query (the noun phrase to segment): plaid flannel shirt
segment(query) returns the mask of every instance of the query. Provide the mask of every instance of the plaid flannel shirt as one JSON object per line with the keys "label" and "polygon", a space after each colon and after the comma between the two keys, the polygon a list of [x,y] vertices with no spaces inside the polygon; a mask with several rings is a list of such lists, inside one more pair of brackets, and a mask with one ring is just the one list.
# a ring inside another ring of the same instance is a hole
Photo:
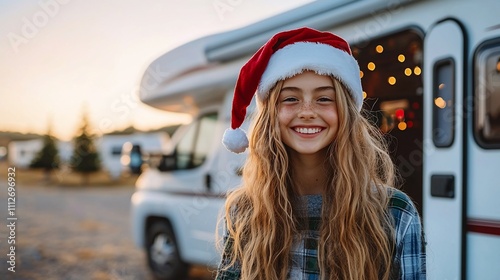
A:
{"label": "plaid flannel shirt", "polygon": [[[394,190],[389,206],[389,211],[394,220],[396,239],[396,246],[393,259],[393,264],[396,268],[396,279],[412,280],[417,279],[426,279],[426,266],[425,239],[418,213],[410,199],[407,195],[398,190]],[[301,236],[296,238],[291,254],[291,260],[288,279],[305,279],[312,280],[319,279],[320,275],[317,254],[319,235],[321,207],[322,199],[320,195],[313,196],[305,196],[307,211],[308,228],[301,229]],[[238,261],[232,266],[227,269],[222,269],[230,263],[230,257],[228,253],[232,245],[233,241],[226,230],[224,235],[225,247],[221,262],[218,269],[216,279],[219,280],[227,280],[240,279],[240,275],[241,269]]]}

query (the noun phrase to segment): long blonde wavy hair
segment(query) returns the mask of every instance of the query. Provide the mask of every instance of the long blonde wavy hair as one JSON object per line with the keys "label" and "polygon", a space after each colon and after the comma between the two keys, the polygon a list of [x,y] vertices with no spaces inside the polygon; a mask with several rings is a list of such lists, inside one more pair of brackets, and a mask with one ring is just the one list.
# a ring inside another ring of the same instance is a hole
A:
{"label": "long blonde wavy hair", "polygon": [[[334,83],[339,121],[338,133],[334,142],[328,147],[327,160],[328,184],[323,195],[322,213],[318,257],[321,279],[341,279],[345,280],[374,279],[389,279],[394,245],[394,235],[387,209],[390,192],[388,187],[394,184],[394,168],[381,133],[363,117],[357,109],[353,100],[340,82],[332,77]],[[243,185],[228,195],[225,207],[225,215],[229,235],[233,240],[229,254],[232,266],[236,260],[241,266],[241,279],[286,279],[288,273],[292,243],[299,233],[299,220],[297,211],[293,206],[298,197],[293,187],[289,156],[286,148],[281,139],[278,122],[278,108],[277,104],[283,81],[280,81],[271,91],[267,99],[258,101],[259,109],[250,128],[250,148],[243,172]]]}

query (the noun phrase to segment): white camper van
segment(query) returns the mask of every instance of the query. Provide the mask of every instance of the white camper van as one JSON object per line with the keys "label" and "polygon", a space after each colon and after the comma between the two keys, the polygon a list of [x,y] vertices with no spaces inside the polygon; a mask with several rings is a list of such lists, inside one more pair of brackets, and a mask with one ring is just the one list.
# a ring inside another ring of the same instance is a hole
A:
{"label": "white camper van", "polygon": [[458,1],[454,0],[426,1],[339,0],[335,1],[318,1],[240,29],[199,39],[174,49],[151,63],[142,80],[140,98],[145,103],[156,108],[174,112],[190,112],[193,116],[194,122],[177,132],[173,139],[174,147],[157,168],[151,168],[140,176],[132,202],[133,232],[136,244],[146,250],[151,269],[159,279],[182,279],[190,264],[216,265],[220,258],[214,246],[217,221],[226,191],[238,185],[245,155],[231,154],[221,144],[222,133],[229,125],[232,91],[240,67],[266,40],[279,31],[305,26],[337,33],[348,40],[360,65],[366,108],[371,110],[375,125],[390,136],[392,156],[404,181],[402,188],[414,199],[422,216],[427,239],[427,269],[429,279],[500,279],[500,75],[500,1]]}

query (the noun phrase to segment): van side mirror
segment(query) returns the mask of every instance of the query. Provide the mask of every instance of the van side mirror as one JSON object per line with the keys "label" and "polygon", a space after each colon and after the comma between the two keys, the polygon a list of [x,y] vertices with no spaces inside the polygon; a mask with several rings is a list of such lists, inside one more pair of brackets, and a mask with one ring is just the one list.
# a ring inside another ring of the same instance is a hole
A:
{"label": "van side mirror", "polygon": [[172,171],[178,169],[177,166],[177,157],[175,153],[174,154],[164,155],[162,155],[158,168],[161,171]]}

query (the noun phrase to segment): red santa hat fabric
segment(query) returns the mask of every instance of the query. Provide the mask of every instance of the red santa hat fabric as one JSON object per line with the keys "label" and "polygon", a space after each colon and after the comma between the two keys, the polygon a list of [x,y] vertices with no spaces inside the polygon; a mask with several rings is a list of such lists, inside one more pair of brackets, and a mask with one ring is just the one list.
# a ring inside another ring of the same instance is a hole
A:
{"label": "red santa hat fabric", "polygon": [[247,108],[256,92],[258,97],[263,100],[267,98],[270,91],[278,81],[292,77],[307,70],[313,71],[321,75],[331,75],[341,82],[355,101],[357,108],[361,110],[363,98],[359,67],[357,62],[353,57],[348,43],[340,37],[330,32],[322,32],[305,27],[277,33],[257,51],[241,69],[234,92],[231,120],[231,128],[227,129],[223,137],[223,142],[227,149],[236,153],[242,153],[248,146],[248,140],[244,131],[240,127],[245,118]]}

